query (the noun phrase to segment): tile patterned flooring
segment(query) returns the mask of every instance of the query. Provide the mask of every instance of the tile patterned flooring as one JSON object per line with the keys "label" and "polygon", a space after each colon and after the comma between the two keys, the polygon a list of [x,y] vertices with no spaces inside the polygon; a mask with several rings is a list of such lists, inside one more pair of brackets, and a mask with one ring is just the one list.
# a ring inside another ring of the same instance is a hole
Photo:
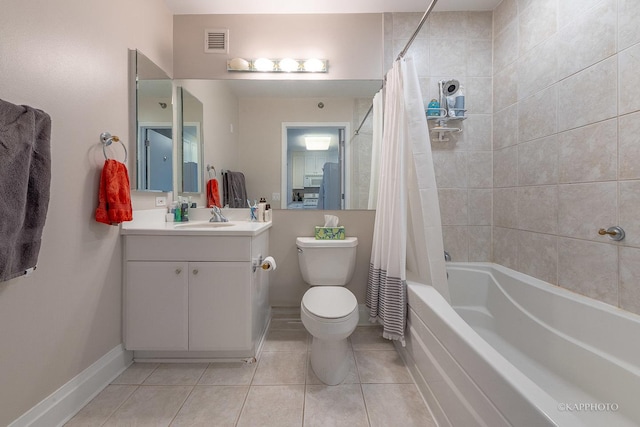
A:
{"label": "tile patterned flooring", "polygon": [[310,367],[309,356],[311,338],[298,319],[273,318],[257,363],[249,365],[242,363],[195,363],[173,364],[134,363],[90,402],[66,424],[67,427],[88,426],[239,426],[273,426],[277,427],[296,426],[315,427],[342,426],[357,427],[371,426],[436,427],[435,423],[407,369],[391,342],[381,338],[381,328],[374,326],[358,327],[351,337],[350,369],[347,378],[338,386],[326,386],[319,381]]}

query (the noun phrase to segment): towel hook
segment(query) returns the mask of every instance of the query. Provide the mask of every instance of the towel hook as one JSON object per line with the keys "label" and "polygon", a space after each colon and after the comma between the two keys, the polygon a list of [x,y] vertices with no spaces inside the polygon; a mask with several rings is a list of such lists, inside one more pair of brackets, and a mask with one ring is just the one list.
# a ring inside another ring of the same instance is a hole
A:
{"label": "towel hook", "polygon": [[215,167],[208,164],[206,167],[206,169],[209,174],[209,178],[213,178],[211,176],[211,170],[213,170],[213,177],[214,179],[217,175],[217,171],[216,173]]}
{"label": "towel hook", "polygon": [[105,159],[109,159],[106,152],[106,147],[110,145],[114,142],[120,142],[123,147],[125,155],[123,164],[127,162],[127,157],[128,155],[126,147],[119,137],[115,135],[112,136],[109,132],[104,132],[100,134],[100,139],[103,145],[103,152]]}

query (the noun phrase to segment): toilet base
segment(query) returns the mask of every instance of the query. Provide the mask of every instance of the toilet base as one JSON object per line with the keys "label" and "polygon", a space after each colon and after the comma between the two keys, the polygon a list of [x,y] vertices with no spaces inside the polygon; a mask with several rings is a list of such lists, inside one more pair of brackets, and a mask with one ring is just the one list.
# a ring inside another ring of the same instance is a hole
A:
{"label": "toilet base", "polygon": [[324,340],[313,337],[311,348],[311,367],[318,378],[324,383],[328,385],[335,385],[339,384],[344,380],[348,373],[349,366],[348,361],[349,344],[346,338],[339,340]]}

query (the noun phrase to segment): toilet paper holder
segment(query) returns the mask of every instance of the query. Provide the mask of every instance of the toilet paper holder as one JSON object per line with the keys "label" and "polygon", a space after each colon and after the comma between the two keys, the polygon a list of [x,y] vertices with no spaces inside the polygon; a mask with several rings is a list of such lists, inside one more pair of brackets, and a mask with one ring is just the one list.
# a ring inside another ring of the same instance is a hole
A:
{"label": "toilet paper holder", "polygon": [[275,268],[275,260],[273,265],[267,259],[267,262],[265,262],[266,258],[265,258],[261,255],[256,259],[255,257],[252,261],[252,272],[255,273],[258,267],[259,267],[264,270],[269,270],[272,266],[274,270]]}

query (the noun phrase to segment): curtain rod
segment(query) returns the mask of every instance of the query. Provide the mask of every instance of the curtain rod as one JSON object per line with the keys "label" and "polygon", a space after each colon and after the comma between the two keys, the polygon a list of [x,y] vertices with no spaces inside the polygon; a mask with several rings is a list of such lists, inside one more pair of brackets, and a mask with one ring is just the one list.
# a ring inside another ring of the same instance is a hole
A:
{"label": "curtain rod", "polygon": [[[404,57],[424,25],[428,17],[437,3],[437,0],[432,0],[430,4],[421,19],[416,29],[408,41],[404,48],[399,54],[395,61],[398,61]],[[358,127],[354,133],[354,136],[358,135],[365,122],[371,113],[373,109],[373,104],[372,104]]]}

